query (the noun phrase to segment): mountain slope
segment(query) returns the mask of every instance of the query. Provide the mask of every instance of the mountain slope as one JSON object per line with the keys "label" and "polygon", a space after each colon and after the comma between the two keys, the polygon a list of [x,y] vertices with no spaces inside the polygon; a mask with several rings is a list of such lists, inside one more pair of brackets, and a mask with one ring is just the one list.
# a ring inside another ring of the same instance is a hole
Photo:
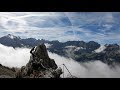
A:
{"label": "mountain slope", "polygon": [[0,78],[14,78],[15,76],[15,71],[11,69],[0,64]]}
{"label": "mountain slope", "polygon": [[62,56],[66,57],[71,58],[79,62],[85,62],[93,60],[99,60],[105,63],[109,63],[107,64],[114,62],[120,62],[120,46],[116,44],[110,44],[102,45],[102,47],[99,43],[92,41],[87,42],[81,41],[74,41],[60,42],[56,40],[57,41],[50,41],[41,39],[41,40],[33,38],[22,39],[19,37],[9,34],[10,35],[5,36],[0,38],[0,43],[7,46],[11,46],[15,48],[18,47],[24,47],[31,48],[35,46],[36,46],[41,43],[45,43],[48,47],[47,46],[47,50],[53,53],[55,53]]}

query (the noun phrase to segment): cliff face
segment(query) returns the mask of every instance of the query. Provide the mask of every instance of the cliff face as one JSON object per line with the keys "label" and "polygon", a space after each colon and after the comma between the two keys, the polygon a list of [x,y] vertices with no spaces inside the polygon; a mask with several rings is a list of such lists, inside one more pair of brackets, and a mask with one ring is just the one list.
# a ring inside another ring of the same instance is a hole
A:
{"label": "cliff face", "polygon": [[59,69],[57,65],[54,60],[55,59],[50,59],[47,52],[46,46],[43,44],[41,44],[37,46],[33,48],[32,48],[30,52],[31,54],[29,62],[18,71],[16,75],[16,78],[60,78],[61,73],[62,75],[62,70],[60,67]]}

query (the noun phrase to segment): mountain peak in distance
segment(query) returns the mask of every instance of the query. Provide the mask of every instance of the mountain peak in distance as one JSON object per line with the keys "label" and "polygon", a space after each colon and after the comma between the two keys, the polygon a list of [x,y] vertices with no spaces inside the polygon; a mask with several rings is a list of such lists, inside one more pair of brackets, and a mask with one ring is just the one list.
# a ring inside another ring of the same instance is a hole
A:
{"label": "mountain peak in distance", "polygon": [[9,34],[4,37],[7,37],[11,39],[22,39],[19,37],[13,35],[13,34]]}

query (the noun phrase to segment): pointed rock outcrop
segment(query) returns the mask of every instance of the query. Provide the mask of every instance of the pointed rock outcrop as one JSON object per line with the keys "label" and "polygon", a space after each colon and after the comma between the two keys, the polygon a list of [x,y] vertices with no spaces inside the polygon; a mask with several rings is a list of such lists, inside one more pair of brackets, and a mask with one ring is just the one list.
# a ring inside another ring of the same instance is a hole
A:
{"label": "pointed rock outcrop", "polygon": [[16,78],[60,78],[61,73],[62,75],[62,70],[60,67],[59,69],[57,65],[54,60],[54,59],[49,58],[46,47],[43,43],[37,46],[32,48],[30,52],[31,54],[29,62],[18,71],[16,75]]}

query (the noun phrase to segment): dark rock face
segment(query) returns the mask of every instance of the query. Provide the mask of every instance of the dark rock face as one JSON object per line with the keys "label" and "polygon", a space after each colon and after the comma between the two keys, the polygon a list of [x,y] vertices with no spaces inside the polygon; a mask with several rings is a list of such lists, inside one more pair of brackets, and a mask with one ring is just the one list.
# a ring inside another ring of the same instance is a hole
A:
{"label": "dark rock face", "polygon": [[30,52],[32,55],[31,54],[30,59],[26,66],[23,66],[19,71],[18,73],[17,71],[16,77],[19,78],[60,78],[61,73],[62,75],[62,70],[60,67],[59,69],[57,65],[54,60],[55,59],[50,59],[47,52],[46,46],[43,44],[41,44],[36,47],[32,48]]}
{"label": "dark rock face", "polygon": [[108,44],[110,45],[105,45],[106,49],[103,51],[97,54],[96,55],[94,58],[94,59],[103,61],[103,62],[108,64],[111,65],[115,63],[120,63],[120,46],[116,44]]}
{"label": "dark rock face", "polygon": [[103,59],[106,63],[107,61],[112,62],[120,62],[120,46],[116,44],[110,44],[106,46],[107,48],[103,51],[105,51],[104,55],[104,59]]}

